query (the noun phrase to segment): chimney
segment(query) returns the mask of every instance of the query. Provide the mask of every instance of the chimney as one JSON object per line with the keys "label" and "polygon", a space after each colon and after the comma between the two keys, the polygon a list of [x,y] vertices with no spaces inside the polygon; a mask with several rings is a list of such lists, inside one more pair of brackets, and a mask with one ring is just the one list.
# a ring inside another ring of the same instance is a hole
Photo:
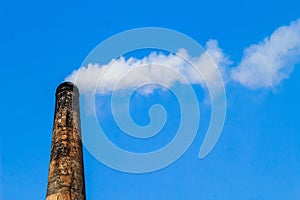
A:
{"label": "chimney", "polygon": [[56,101],[52,137],[52,141],[48,179],[48,183],[46,200],[85,200],[85,185],[84,176],[83,159],[81,135],[80,115],[79,106],[79,90],[73,83],[65,82],[58,86],[56,93]]}

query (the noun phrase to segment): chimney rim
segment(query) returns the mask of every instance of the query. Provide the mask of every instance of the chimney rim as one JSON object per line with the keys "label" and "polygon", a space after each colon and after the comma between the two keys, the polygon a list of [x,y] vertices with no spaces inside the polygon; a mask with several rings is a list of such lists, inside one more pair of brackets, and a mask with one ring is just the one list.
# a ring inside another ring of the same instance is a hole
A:
{"label": "chimney rim", "polygon": [[57,87],[56,91],[56,95],[61,92],[64,91],[72,91],[76,94],[79,95],[79,90],[77,86],[73,83],[68,81],[64,82],[63,82]]}

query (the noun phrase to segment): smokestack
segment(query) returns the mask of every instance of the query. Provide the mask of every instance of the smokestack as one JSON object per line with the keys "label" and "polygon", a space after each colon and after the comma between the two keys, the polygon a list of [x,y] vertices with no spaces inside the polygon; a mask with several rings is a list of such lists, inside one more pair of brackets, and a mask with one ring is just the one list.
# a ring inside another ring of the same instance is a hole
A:
{"label": "smokestack", "polygon": [[83,159],[81,135],[80,115],[79,106],[79,90],[72,82],[64,82],[57,87],[56,94],[56,101],[52,137],[52,141],[48,179],[48,183],[46,200],[56,200],[60,199],[65,200],[85,200],[85,187],[84,176]]}

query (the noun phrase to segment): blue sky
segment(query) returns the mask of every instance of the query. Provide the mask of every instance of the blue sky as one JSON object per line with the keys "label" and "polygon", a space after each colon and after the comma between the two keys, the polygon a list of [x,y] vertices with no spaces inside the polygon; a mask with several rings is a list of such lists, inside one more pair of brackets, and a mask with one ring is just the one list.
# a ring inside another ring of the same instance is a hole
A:
{"label": "blue sky", "polygon": [[[174,1],[129,2],[71,1],[12,1],[0,0],[0,22],[1,82],[2,128],[1,133],[0,198],[5,200],[16,199],[43,199],[46,193],[51,137],[55,100],[54,96],[56,87],[74,70],[78,69],[89,52],[102,41],[119,32],[134,28],[150,26],[164,27],[179,31],[191,37],[204,46],[209,39],[217,40],[220,48],[233,64],[228,66],[229,70],[241,62],[245,48],[258,43],[271,35],[279,27],[288,25],[299,18],[299,2],[295,0],[277,1]],[[226,84],[227,106],[226,120],[222,134],[217,144],[209,155],[202,160],[198,159],[198,153],[209,121],[210,111],[206,103],[200,100],[201,112],[201,126],[193,143],[185,154],[173,164],[161,170],[145,174],[132,174],[120,172],[103,165],[84,148],[84,155],[87,199],[239,199],[297,199],[300,195],[299,189],[300,159],[300,124],[298,119],[300,95],[299,75],[300,76],[299,62],[293,62],[294,68],[288,77],[271,88],[250,88],[235,80]],[[120,133],[111,121],[110,115],[106,113],[108,117],[99,116],[114,133],[111,137],[112,141],[124,146],[134,143]],[[145,97],[136,96],[136,104],[132,108],[137,110],[133,118],[142,125],[147,123],[147,105],[141,105]],[[168,103],[158,94],[154,94],[147,99],[148,103],[155,102]],[[166,125],[165,132],[172,132],[172,123],[179,121],[175,114]],[[150,149],[158,146],[145,142],[146,146],[136,144],[137,150]],[[163,131],[157,140],[164,143],[170,139],[169,135],[163,138]]]}

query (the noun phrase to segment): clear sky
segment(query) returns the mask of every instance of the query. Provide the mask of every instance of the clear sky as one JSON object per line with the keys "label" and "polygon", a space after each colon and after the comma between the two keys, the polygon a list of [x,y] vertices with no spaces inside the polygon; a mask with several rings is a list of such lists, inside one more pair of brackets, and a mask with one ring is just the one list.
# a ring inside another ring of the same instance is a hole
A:
{"label": "clear sky", "polygon": [[[300,16],[300,4],[299,0],[273,1],[244,1],[240,0],[218,1],[128,1],[124,2],[108,1],[32,1],[0,0],[1,105],[0,200],[35,200],[44,199],[46,194],[56,87],[74,70],[78,69],[90,51],[102,41],[115,34],[129,29],[141,27],[162,27],[179,31],[191,37],[205,47],[211,39],[218,42],[218,47],[212,45],[211,50],[221,50],[222,54],[230,60],[223,75],[226,80],[227,112],[224,128],[219,141],[209,155],[203,159],[197,158],[210,117],[210,110],[201,89],[197,88],[201,112],[201,121],[198,133],[194,141],[185,154],[170,166],[154,172],[143,174],[124,173],[107,167],[96,159],[84,147],[84,157],[87,199],[91,200],[102,199],[298,199],[300,195],[300,126],[298,114],[300,110],[300,64],[299,60],[300,38],[299,22],[295,22]],[[97,98],[98,116],[105,123],[104,127],[112,134],[107,136],[117,144],[126,149],[141,152],[158,148],[171,140],[174,129],[178,127],[179,116],[174,97],[166,92],[157,91],[149,96],[133,96],[131,105],[132,117],[139,125],[146,125],[149,121],[147,114],[150,103],[162,103],[172,114],[163,130],[152,143],[147,141],[141,143],[137,140],[130,141],[115,125],[105,103],[107,96]],[[260,55],[265,55],[268,60],[260,60]],[[250,73],[250,78],[245,75]]]}

